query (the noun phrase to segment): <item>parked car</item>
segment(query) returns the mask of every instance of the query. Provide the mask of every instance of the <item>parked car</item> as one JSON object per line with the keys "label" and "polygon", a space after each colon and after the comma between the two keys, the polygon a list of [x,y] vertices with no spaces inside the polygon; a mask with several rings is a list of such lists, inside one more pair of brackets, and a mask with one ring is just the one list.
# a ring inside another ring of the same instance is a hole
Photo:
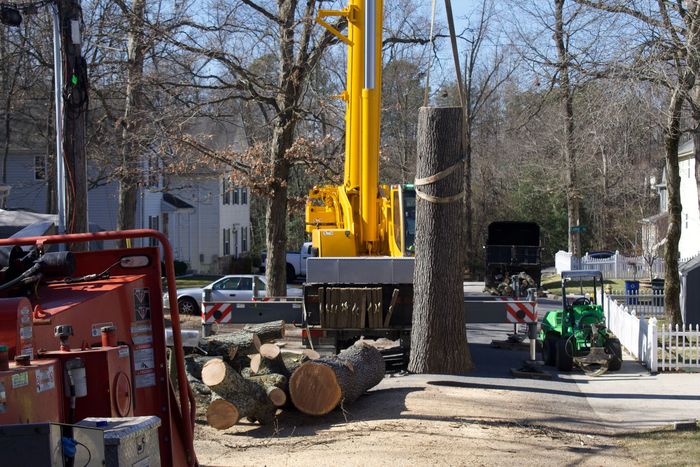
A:
{"label": "parked car", "polygon": [[[226,302],[241,301],[252,301],[266,296],[266,285],[265,276],[259,275],[243,274],[245,275],[227,275],[203,287],[197,287],[178,289],[177,294],[178,309],[180,314],[197,315],[201,313],[201,306],[205,292],[210,296],[209,300]],[[287,297],[302,297],[301,288],[287,287]],[[163,296],[164,307],[169,309],[169,298],[167,292]]]}
{"label": "parked car", "polygon": [[[286,252],[286,278],[288,283],[294,281],[298,276],[305,277],[306,275],[306,261],[308,257],[312,256],[312,242],[305,242],[302,246],[299,252]],[[262,262],[260,272],[265,272],[266,257],[266,253],[264,250],[261,256]]]}

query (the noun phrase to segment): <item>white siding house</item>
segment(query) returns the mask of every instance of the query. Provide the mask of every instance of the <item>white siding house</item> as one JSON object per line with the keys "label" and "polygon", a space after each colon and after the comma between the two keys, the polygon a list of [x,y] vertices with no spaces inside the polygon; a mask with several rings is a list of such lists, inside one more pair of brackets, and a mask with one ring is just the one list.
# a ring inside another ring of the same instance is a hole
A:
{"label": "white siding house", "polygon": [[681,181],[681,193],[682,214],[681,237],[679,244],[679,250],[681,258],[688,258],[700,253],[700,210],[698,204],[699,199],[698,194],[695,173],[694,145],[692,139],[679,147],[679,169]]}
{"label": "white siding house", "polygon": [[[681,237],[679,243],[679,253],[681,258],[690,258],[700,253],[700,210],[698,204],[698,194],[695,173],[694,146],[693,140],[692,139],[680,145],[679,150],[680,191],[682,208],[681,221]],[[668,202],[666,170],[664,168],[661,183],[656,186],[659,194],[659,214],[643,221],[648,221],[658,223],[659,237],[665,236],[667,221]]]}

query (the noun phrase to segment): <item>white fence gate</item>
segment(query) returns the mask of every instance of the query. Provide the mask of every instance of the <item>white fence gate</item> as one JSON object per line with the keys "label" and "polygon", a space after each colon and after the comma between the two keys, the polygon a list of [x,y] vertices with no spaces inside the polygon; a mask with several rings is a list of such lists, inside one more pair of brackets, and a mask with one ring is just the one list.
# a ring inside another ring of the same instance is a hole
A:
{"label": "white fence gate", "polygon": [[662,325],[658,332],[660,348],[658,354],[660,371],[677,370],[692,368],[700,368],[700,327],[696,324],[693,330],[692,324],[674,327],[670,325]]}

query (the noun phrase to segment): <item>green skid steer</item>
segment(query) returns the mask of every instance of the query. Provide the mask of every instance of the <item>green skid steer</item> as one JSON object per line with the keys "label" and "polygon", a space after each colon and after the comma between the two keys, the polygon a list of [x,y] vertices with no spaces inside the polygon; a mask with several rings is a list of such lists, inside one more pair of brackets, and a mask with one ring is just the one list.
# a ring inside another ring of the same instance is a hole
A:
{"label": "green skid steer", "polygon": [[[542,359],[546,365],[555,366],[561,371],[571,371],[575,365],[591,376],[601,375],[607,371],[616,371],[621,368],[622,354],[620,342],[606,326],[603,306],[597,304],[598,299],[603,297],[603,277],[601,271],[563,271],[562,276],[562,309],[547,312],[543,320],[538,338],[542,352]],[[581,293],[583,281],[592,281],[593,291],[591,298],[584,296],[577,298],[569,305],[566,290],[575,279],[581,284]]]}

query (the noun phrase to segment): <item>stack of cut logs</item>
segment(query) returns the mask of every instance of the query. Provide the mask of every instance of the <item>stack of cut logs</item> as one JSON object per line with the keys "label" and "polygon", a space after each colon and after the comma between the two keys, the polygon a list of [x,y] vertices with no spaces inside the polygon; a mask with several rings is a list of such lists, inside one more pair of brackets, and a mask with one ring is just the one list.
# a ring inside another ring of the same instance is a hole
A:
{"label": "stack of cut logs", "polygon": [[315,351],[306,349],[298,353],[282,351],[279,345],[272,342],[284,337],[284,321],[277,321],[254,325],[246,325],[243,329],[204,338],[200,345],[207,355],[187,355],[186,360],[187,375],[199,407],[206,408],[206,418],[209,425],[218,429],[227,429],[243,418],[263,424],[272,422],[281,408],[293,407],[308,415],[325,415],[341,404],[354,401],[367,390],[379,383],[384,376],[385,366],[381,353],[375,348],[360,342],[335,356],[321,357]]}

